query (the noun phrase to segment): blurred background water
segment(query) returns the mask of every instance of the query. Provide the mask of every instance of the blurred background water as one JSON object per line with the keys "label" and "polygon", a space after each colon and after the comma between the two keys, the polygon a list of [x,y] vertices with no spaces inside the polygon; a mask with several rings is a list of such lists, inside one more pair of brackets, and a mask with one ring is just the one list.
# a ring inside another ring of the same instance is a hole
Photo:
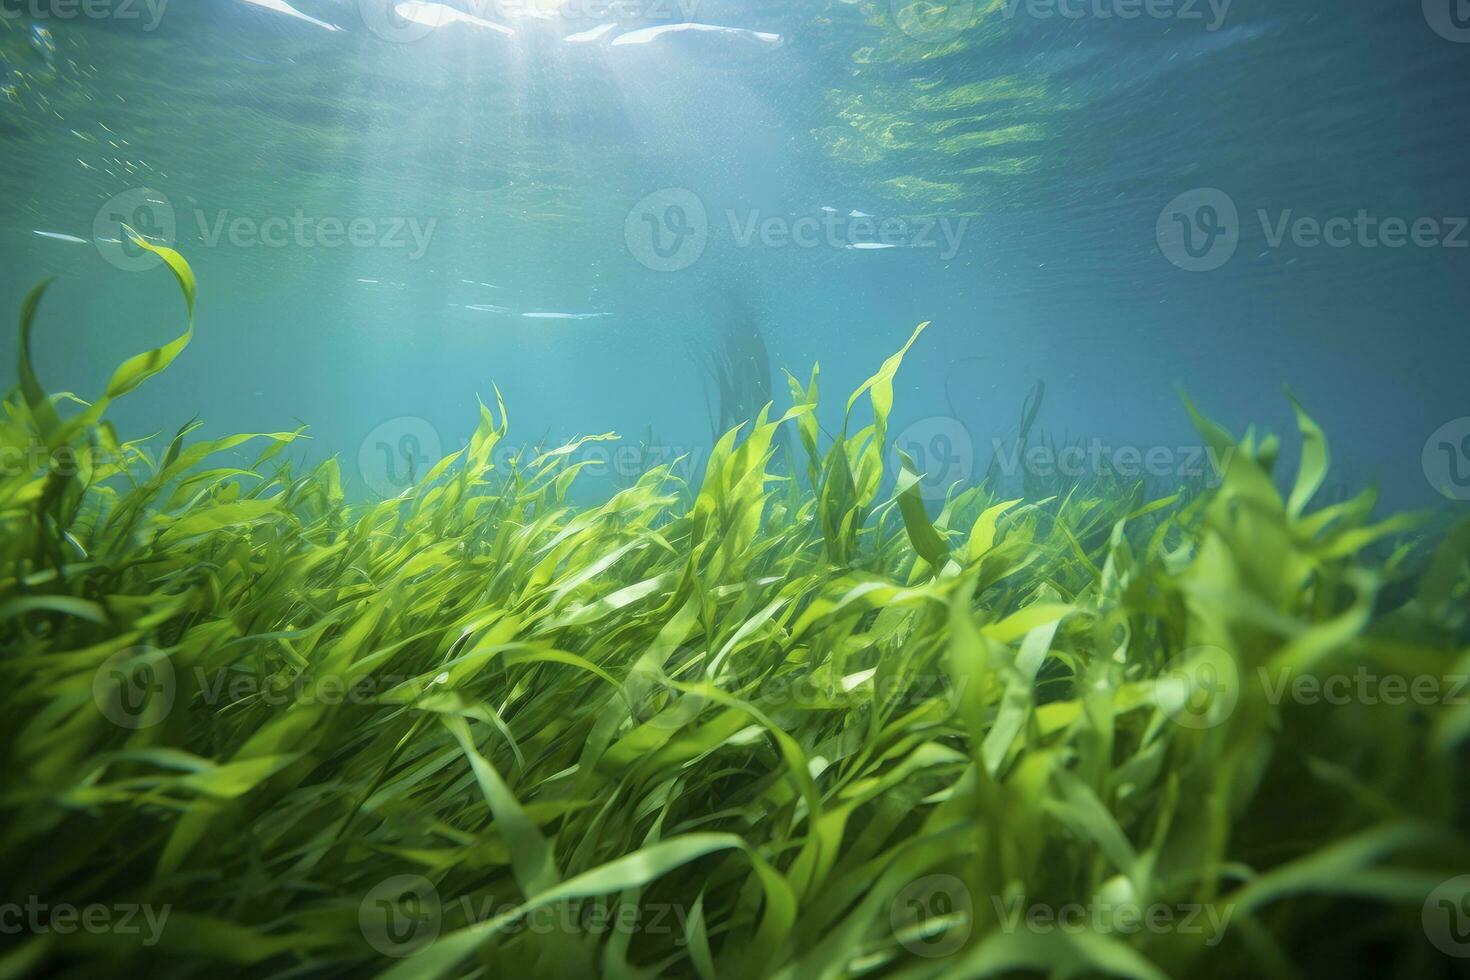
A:
{"label": "blurred background water", "polygon": [[[1037,430],[1116,464],[1129,446],[1165,478],[1203,465],[1180,391],[1226,425],[1294,429],[1285,383],[1329,433],[1342,483],[1376,482],[1395,506],[1443,503],[1430,462],[1445,443],[1453,477],[1470,473],[1469,195],[1464,160],[1470,144],[1470,14],[1461,0],[1366,4],[1248,0],[804,0],[446,0],[445,4],[352,0],[0,0],[0,140],[8,177],[0,208],[0,307],[14,311],[35,279],[64,276],[44,307],[35,358],[47,390],[97,394],[119,360],[177,334],[183,311],[167,274],[118,243],[120,217],[180,248],[201,282],[197,339],[173,369],[118,404],[112,415],[124,435],[172,431],[197,413],[211,434],[310,427],[312,459],[338,453],[355,484],[382,484],[378,446],[458,449],[498,384],[519,444],[604,432],[696,457],[711,444],[709,357],[768,353],[777,409],[788,404],[782,366],[804,379],[820,360],[827,428],[839,426],[842,400],[924,321],[933,321],[899,374],[892,431],[951,479],[979,476],[1015,433],[1026,393],[1045,381]],[[0,368],[13,377],[14,320],[0,339]]]}

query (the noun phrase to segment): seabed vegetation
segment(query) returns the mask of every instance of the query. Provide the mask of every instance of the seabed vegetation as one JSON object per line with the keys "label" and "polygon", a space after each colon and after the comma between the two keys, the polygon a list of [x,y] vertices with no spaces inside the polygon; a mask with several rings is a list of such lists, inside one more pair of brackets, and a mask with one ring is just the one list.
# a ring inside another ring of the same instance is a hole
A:
{"label": "seabed vegetation", "polygon": [[[298,474],[282,454],[301,431],[194,441],[188,424],[164,445],[124,440],[104,419],[107,406],[170,365],[191,339],[195,277],[177,252],[154,247],[183,288],[191,326],[169,344],[125,362],[93,401],[44,391],[30,359],[44,285],[22,310],[18,387],[5,400],[0,442],[11,464],[0,477],[0,750],[4,759],[1,876],[12,902],[42,906],[39,929],[4,936],[0,975],[154,975],[800,978],[977,976],[1430,975],[1455,965],[1426,933],[1432,913],[1470,903],[1465,763],[1470,711],[1453,682],[1470,672],[1470,527],[1431,533],[1416,515],[1373,518],[1373,492],[1314,507],[1330,461],[1324,433],[1299,409],[1300,466],[1276,476],[1279,440],[1195,420],[1225,468],[1220,483],[1150,498],[1113,480],[1006,500],[988,480],[926,508],[913,462],[884,451],[901,349],[846,401],[845,425],[830,436],[817,426],[818,373],[790,382],[790,410],[763,409],[719,439],[700,482],[660,465],[593,507],[567,503],[576,446],[492,462],[507,425],[504,405],[483,406],[475,437],[393,500],[350,501],[335,460]],[[1383,696],[1303,697],[1334,677],[1384,677]],[[1393,678],[1441,684],[1438,697],[1387,697]],[[96,906],[116,924],[131,909],[132,930],[79,928]],[[219,461],[245,446],[260,448],[250,467]]]}

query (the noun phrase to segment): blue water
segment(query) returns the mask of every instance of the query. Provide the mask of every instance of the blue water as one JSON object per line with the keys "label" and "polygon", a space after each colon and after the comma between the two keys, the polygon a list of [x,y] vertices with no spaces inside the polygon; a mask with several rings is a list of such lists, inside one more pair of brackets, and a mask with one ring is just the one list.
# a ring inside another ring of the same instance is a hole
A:
{"label": "blue water", "polygon": [[[1128,0],[1016,3],[800,2],[636,3],[410,3],[396,15],[371,0],[205,0],[110,5],[108,16],[61,18],[46,2],[5,3],[0,28],[0,136],[9,175],[0,208],[1,306],[14,310],[35,279],[63,276],[42,314],[36,369],[47,389],[95,396],[122,358],[174,336],[184,315],[169,277],[114,243],[119,215],[183,251],[200,277],[198,336],[173,369],[119,403],[111,414],[123,434],[169,433],[197,413],[210,433],[311,428],[310,460],[338,453],[350,483],[381,484],[380,445],[458,449],[497,385],[510,409],[513,443],[537,444],[610,431],[668,454],[708,452],[712,431],[705,360],[725,336],[759,330],[773,366],[777,410],[788,404],[782,366],[804,379],[819,360],[827,428],[839,427],[842,400],[924,321],[932,321],[899,373],[891,433],[954,478],[977,478],[1014,435],[1027,391],[1046,383],[1037,430],[1060,444],[1134,451],[1167,477],[1201,462],[1180,391],[1237,432],[1252,421],[1288,435],[1295,427],[1285,384],[1329,433],[1341,484],[1377,483],[1394,506],[1445,503],[1423,461],[1430,434],[1470,414],[1467,152],[1470,28],[1461,4],[1161,3],[1135,18]],[[13,371],[14,326],[0,340],[0,371]]]}

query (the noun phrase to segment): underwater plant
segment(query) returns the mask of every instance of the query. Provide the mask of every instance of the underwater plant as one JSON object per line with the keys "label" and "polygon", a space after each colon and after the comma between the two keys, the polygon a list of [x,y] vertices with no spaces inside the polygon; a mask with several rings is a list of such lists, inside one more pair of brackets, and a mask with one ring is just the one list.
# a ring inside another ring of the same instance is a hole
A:
{"label": "underwater plant", "polygon": [[771,362],[756,310],[750,299],[748,289],[727,285],[714,288],[720,302],[714,324],[714,336],[711,345],[695,354],[696,360],[702,364],[706,375],[705,393],[712,440],[717,440],[726,432],[753,419],[773,398]]}
{"label": "underwater plant", "polygon": [[[1374,520],[1372,493],[1313,508],[1329,467],[1326,437],[1300,409],[1301,464],[1283,494],[1273,478],[1277,440],[1233,437],[1196,414],[1202,436],[1228,462],[1219,486],[1145,501],[1084,487],[1050,499],[998,499],[985,483],[952,493],[936,517],[926,510],[911,463],[883,479],[894,376],[923,327],[847,400],[843,429],[825,438],[816,426],[817,372],[777,417],[766,407],[722,435],[697,486],[658,465],[599,505],[570,506],[571,447],[493,460],[507,426],[504,404],[483,408],[475,437],[393,500],[348,501],[335,459],[300,475],[275,459],[300,431],[191,442],[187,424],[161,448],[122,439],[104,419],[108,405],[172,364],[192,338],[195,277],[180,254],[139,240],[165,260],[185,295],[190,324],[173,342],[125,362],[94,402],[45,393],[29,356],[45,286],[32,293],[21,314],[19,381],[0,418],[0,754],[5,768],[0,869],[10,902],[0,974],[115,975],[130,972],[439,976],[930,977],[1004,974],[1170,976],[1448,971],[1469,889],[1465,757],[1470,711],[1454,685],[1470,671],[1470,525],[1424,541],[1414,516]],[[1438,698],[1308,698],[1301,692],[1359,672],[1440,685]],[[783,426],[805,467],[780,476],[767,469]],[[250,467],[218,458],[247,444],[263,447]]]}

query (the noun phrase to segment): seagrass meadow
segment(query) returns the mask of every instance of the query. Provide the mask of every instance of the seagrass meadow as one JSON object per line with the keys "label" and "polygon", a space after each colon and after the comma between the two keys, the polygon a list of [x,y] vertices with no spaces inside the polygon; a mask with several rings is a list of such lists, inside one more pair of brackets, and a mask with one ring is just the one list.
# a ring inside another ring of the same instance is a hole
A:
{"label": "seagrass meadow", "polygon": [[[571,446],[497,462],[492,451],[508,430],[505,405],[484,406],[474,438],[393,500],[346,500],[335,460],[297,474],[282,454],[302,432],[129,442],[106,422],[107,406],[164,369],[187,372],[196,282],[181,254],[137,240],[163,258],[182,289],[190,327],[169,344],[125,362],[98,398],[46,393],[30,353],[55,335],[37,289],[22,311],[19,377],[0,423],[0,641],[5,975],[831,978],[839,977],[1452,975],[1464,939],[1444,915],[1470,903],[1465,766],[1470,710],[1456,683],[1470,670],[1470,531],[1413,515],[1371,519],[1373,493],[1315,506],[1329,467],[1327,438],[1300,408],[1296,472],[1273,474],[1279,441],[1194,420],[1226,465],[1221,485],[1150,496],[1115,481],[1060,484],[1038,499],[1004,499],[989,482],[953,490],[935,514],[918,493],[911,460],[885,474],[887,423],[906,344],[846,401],[846,426],[829,436],[817,427],[818,373],[790,382],[789,409],[767,409],[724,435],[693,486],[662,464],[594,506],[566,502],[578,469]],[[1424,697],[1361,692],[1363,677],[1397,679]],[[259,449],[250,467],[217,461],[240,446]],[[1344,676],[1357,694],[1329,697]]]}

